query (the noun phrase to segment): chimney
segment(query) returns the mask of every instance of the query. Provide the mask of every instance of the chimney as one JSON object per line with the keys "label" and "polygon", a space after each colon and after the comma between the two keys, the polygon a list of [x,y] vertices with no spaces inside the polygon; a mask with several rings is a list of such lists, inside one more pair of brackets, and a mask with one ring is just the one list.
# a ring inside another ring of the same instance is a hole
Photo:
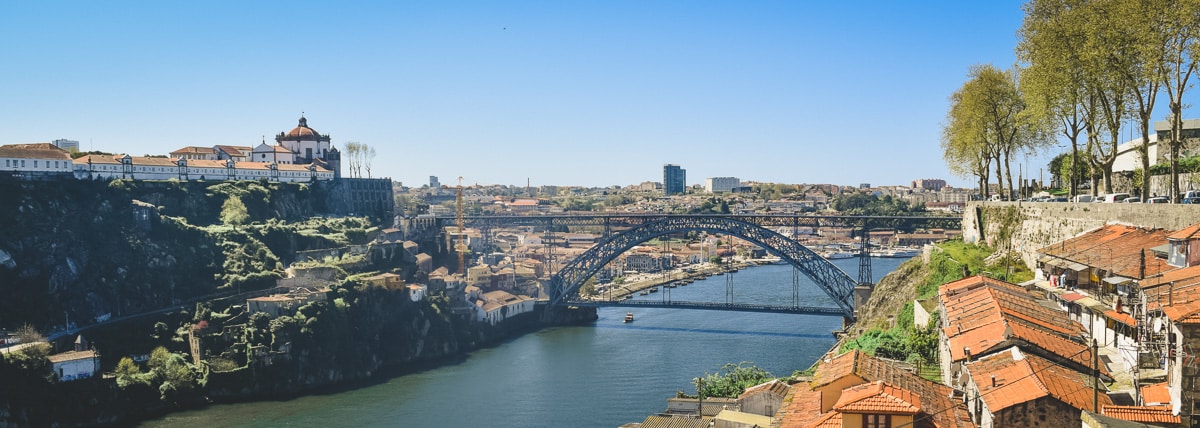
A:
{"label": "chimney", "polygon": [[971,361],[971,352],[969,347],[964,347],[963,349],[967,363]]}
{"label": "chimney", "polygon": [[994,374],[990,376],[991,386],[993,388],[995,388],[997,386],[997,382],[996,377]]}
{"label": "chimney", "polygon": [[1140,252],[1139,276],[1139,279],[1145,279],[1146,262],[1146,258],[1145,249],[1143,248]]}

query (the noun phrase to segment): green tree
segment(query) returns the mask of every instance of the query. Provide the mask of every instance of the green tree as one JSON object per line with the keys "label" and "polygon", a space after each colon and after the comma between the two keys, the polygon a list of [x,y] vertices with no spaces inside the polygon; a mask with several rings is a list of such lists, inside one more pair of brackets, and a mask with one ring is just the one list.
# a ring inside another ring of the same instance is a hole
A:
{"label": "green tree", "polygon": [[[1047,133],[1048,126],[1044,117],[1029,109],[1017,81],[1015,71],[1002,71],[990,65],[977,65],[971,67],[968,80],[952,97],[947,123],[943,129],[943,147],[946,159],[953,172],[970,171],[974,174],[987,169],[989,160],[995,162],[995,173],[1002,192],[1007,195],[1013,195],[1013,185],[1010,165],[1013,157],[1019,153],[1035,153],[1050,143]],[[985,175],[981,180],[981,194],[987,195],[987,179]]]}
{"label": "green tree", "polygon": [[727,363],[716,373],[706,373],[700,393],[705,397],[722,397],[735,398],[747,388],[769,381],[775,378],[772,374],[760,368],[749,362],[742,362],[737,364]]}
{"label": "green tree", "polygon": [[223,204],[220,216],[222,222],[229,225],[238,225],[245,224],[249,219],[248,211],[245,205],[239,196],[230,195]]}
{"label": "green tree", "polygon": [[[1030,109],[1057,125],[1057,130],[1071,142],[1071,164],[1080,165],[1080,137],[1091,118],[1091,112],[1084,101],[1087,93],[1081,52],[1088,37],[1078,22],[1082,19],[1077,11],[1083,0],[1033,0],[1024,5],[1025,16],[1023,24],[1018,34],[1017,56],[1025,65],[1020,74],[1021,84],[1026,94]],[[1062,178],[1072,197],[1077,194],[1081,175],[1068,175]]]}
{"label": "green tree", "polygon": [[1153,23],[1149,30],[1159,38],[1162,47],[1159,60],[1155,61],[1157,78],[1162,84],[1168,97],[1169,118],[1171,127],[1170,138],[1167,142],[1170,152],[1170,195],[1173,200],[1177,200],[1180,194],[1179,169],[1180,150],[1183,144],[1182,137],[1182,100],[1185,90],[1191,86],[1189,82],[1200,64],[1200,12],[1200,0],[1150,0],[1150,7],[1144,8]]}

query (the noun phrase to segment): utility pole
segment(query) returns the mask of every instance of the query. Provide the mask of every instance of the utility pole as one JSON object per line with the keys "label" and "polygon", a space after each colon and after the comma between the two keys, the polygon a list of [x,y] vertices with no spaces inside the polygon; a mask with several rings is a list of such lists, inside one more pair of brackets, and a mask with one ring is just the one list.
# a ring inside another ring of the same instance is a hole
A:
{"label": "utility pole", "polygon": [[1099,381],[1098,360],[1099,362],[1098,353],[1098,342],[1093,338],[1091,347],[1092,355],[1092,359],[1093,383],[1092,387],[1093,391],[1093,412],[1099,414],[1100,410],[1098,404],[1098,387]]}

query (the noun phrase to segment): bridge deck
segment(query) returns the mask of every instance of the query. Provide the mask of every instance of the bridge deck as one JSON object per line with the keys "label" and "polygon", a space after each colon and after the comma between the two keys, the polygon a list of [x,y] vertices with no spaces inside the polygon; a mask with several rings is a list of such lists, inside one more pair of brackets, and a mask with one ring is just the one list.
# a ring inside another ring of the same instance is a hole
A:
{"label": "bridge deck", "polygon": [[596,301],[573,300],[561,303],[567,306],[592,307],[627,307],[660,308],[696,309],[751,312],[800,314],[834,316],[844,316],[843,310],[836,307],[801,307],[756,304],[679,301],[668,302],[649,300]]}

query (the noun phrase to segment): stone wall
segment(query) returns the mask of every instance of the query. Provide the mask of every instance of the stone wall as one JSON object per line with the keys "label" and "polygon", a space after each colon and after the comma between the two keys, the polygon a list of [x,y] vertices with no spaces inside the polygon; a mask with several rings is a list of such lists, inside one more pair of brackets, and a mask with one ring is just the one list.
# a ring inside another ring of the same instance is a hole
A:
{"label": "stone wall", "polygon": [[1076,427],[1081,426],[1081,410],[1070,406],[1059,400],[1049,397],[1043,397],[1035,400],[1028,401],[1008,407],[994,414],[992,422],[994,427],[1025,427],[1029,428],[1050,427]]}
{"label": "stone wall", "polygon": [[964,242],[983,242],[994,248],[1003,248],[1007,246],[1020,254],[1027,266],[1036,267],[1037,250],[1111,222],[1116,222],[1151,228],[1174,230],[1183,228],[1200,221],[1200,205],[1048,202],[970,202],[964,212],[962,225]]}

